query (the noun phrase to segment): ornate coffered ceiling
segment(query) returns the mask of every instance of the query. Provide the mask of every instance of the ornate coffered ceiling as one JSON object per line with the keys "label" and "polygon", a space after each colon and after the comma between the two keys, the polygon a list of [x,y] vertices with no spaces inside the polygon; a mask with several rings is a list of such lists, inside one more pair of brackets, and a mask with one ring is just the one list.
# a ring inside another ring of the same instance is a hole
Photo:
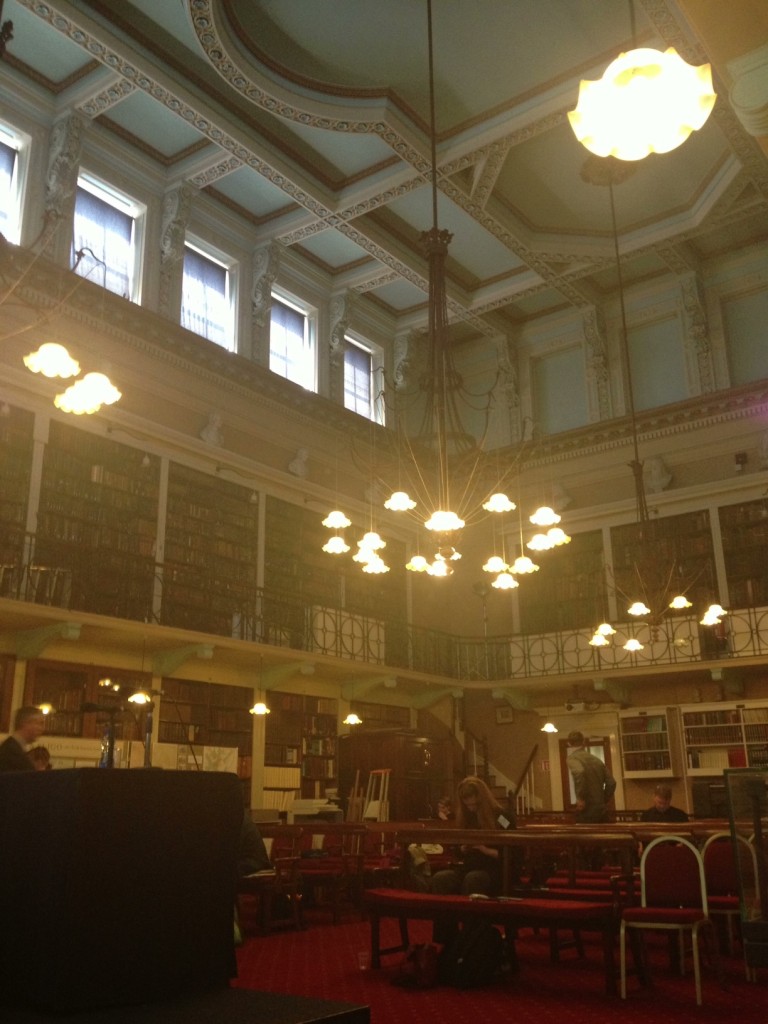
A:
{"label": "ornate coffered ceiling", "polygon": [[[430,223],[426,1],[335,0],[332,5],[303,0],[7,0],[3,16],[15,22],[0,81],[49,102],[56,113],[77,108],[107,142],[171,186],[187,181],[229,212],[241,214],[254,248],[276,238],[309,264],[326,272],[333,290],[351,289],[388,311],[402,328],[418,325],[425,316],[426,267],[418,237]],[[473,4],[435,0],[434,29],[441,225],[454,232],[447,265],[450,314],[472,331],[495,336],[552,310],[597,305],[616,287],[607,193],[581,178],[586,156],[566,121],[582,77],[597,78],[615,54],[633,44],[628,4],[609,0],[482,0]],[[747,0],[720,6],[720,31],[705,0],[636,0],[637,42],[662,48],[673,45],[691,62],[713,59],[719,101],[707,125],[675,153],[648,158],[616,191],[625,282],[691,270],[720,252],[768,240],[768,135],[763,108],[768,108],[768,13],[762,25]]]}

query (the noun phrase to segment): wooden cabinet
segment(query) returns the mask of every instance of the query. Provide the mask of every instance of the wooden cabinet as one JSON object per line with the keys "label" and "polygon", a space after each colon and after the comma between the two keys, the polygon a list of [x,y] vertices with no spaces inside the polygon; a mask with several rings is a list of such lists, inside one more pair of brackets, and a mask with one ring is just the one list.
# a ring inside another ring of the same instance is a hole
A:
{"label": "wooden cabinet", "polygon": [[744,702],[736,704],[705,704],[681,707],[684,746],[689,775],[698,776],[721,775],[725,768],[751,767],[760,768],[768,767],[768,704],[757,702]]}
{"label": "wooden cabinet", "polygon": [[171,462],[169,469],[163,584],[162,622],[166,624],[223,635],[243,635],[245,615],[255,601],[258,549],[258,493],[251,489]]}
{"label": "wooden cabinet", "polygon": [[159,459],[138,449],[53,421],[43,460],[37,537],[34,558],[38,573],[30,576],[38,591],[44,585],[48,592],[34,594],[37,603],[53,603],[108,615],[141,620],[151,619],[157,517]]}
{"label": "wooden cabinet", "polygon": [[378,731],[358,731],[339,737],[339,770],[340,796],[345,800],[351,792],[357,772],[365,795],[369,772],[387,768],[391,770],[389,781],[389,819],[393,821],[410,821],[434,816],[438,797],[446,793],[453,793],[454,787],[450,748],[447,740],[435,740],[411,731],[382,730]]}
{"label": "wooden cabinet", "polygon": [[386,728],[394,728],[407,731],[411,725],[411,708],[403,706],[353,701],[350,706],[350,710],[358,715],[363,722],[358,728],[363,731],[379,730]]}
{"label": "wooden cabinet", "polygon": [[303,798],[323,798],[328,788],[337,789],[337,739],[338,703],[336,699],[271,691],[267,697],[271,712],[265,723],[265,790],[273,791],[272,795],[266,797],[266,806],[282,807],[294,795],[300,794]]}
{"label": "wooden cabinet", "polygon": [[623,777],[630,778],[674,777],[681,774],[679,716],[676,708],[664,707],[619,712],[619,723]]}
{"label": "wooden cabinet", "polygon": [[723,551],[729,594],[729,602],[732,609],[768,605],[768,559],[765,554],[768,549],[768,496],[760,500],[721,507],[719,511]]}

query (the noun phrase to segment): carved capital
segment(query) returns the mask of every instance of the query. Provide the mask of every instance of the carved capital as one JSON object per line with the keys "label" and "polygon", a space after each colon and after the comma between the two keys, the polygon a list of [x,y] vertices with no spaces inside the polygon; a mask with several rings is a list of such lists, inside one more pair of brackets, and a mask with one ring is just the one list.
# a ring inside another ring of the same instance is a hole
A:
{"label": "carved capital", "polygon": [[83,131],[86,122],[81,114],[73,114],[57,121],[53,126],[51,134],[48,165],[46,176],[45,205],[46,215],[55,218],[63,218],[68,216],[70,203],[75,192],[81,156]]}

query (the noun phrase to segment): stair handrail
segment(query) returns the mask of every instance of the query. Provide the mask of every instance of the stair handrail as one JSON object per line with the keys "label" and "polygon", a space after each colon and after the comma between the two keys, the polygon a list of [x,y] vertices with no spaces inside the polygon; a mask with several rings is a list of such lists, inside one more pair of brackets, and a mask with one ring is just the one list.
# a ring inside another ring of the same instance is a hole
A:
{"label": "stair handrail", "polygon": [[533,746],[531,753],[530,753],[516,785],[515,792],[519,792],[523,785],[525,779],[528,774],[534,759],[538,750],[538,743]]}
{"label": "stair handrail", "polygon": [[532,749],[518,780],[513,796],[516,812],[518,815],[527,813],[531,810],[531,806],[534,794],[534,780],[532,768],[533,762],[538,750],[538,744],[534,744]]}

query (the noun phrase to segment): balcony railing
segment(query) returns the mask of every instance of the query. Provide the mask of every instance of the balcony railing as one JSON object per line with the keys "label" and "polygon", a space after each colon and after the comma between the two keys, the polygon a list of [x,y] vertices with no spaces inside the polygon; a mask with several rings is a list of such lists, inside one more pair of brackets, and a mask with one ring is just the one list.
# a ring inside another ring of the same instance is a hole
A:
{"label": "balcony railing", "polygon": [[[172,567],[137,558],[132,560],[116,552],[94,552],[65,564],[14,563],[7,555],[0,567],[0,597],[77,611],[85,611],[133,621],[151,622],[398,669],[406,669],[464,681],[498,681],[584,673],[593,675],[654,666],[694,665],[703,661],[768,656],[768,607],[736,609],[727,616],[720,634],[687,615],[665,618],[652,634],[647,624],[618,624],[613,644],[602,649],[589,646],[592,629],[486,638],[462,637],[420,628],[394,618],[380,618],[353,610],[305,602],[291,594],[238,581],[218,579],[191,567]],[[623,649],[624,640],[632,635],[641,641],[644,649],[630,653]]]}

